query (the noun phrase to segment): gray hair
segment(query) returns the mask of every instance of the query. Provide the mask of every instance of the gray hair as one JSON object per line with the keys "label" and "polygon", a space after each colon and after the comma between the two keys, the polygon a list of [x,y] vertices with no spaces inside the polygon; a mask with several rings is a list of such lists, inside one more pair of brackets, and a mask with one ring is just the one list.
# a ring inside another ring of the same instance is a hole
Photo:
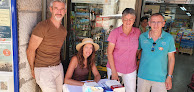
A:
{"label": "gray hair", "polygon": [[66,7],[67,9],[66,4],[64,0],[52,0],[50,3],[50,7],[52,7],[54,2],[60,2],[65,4],[65,9]]}
{"label": "gray hair", "polygon": [[125,8],[122,13],[122,17],[127,15],[128,14],[134,15],[135,17],[135,10],[132,8]]}
{"label": "gray hair", "polygon": [[160,13],[156,13],[152,14],[150,18],[151,20],[151,17],[156,16],[160,16],[164,19],[162,20],[165,20],[164,16]]}

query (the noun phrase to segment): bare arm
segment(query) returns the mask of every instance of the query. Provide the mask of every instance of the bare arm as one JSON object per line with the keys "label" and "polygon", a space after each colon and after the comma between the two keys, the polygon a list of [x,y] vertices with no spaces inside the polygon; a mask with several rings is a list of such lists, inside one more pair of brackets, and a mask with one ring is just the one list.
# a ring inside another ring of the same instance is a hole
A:
{"label": "bare arm", "polygon": [[30,65],[31,70],[33,78],[35,78],[34,71],[34,66],[35,54],[36,50],[42,41],[44,39],[35,35],[32,35],[30,39],[28,47],[26,51],[28,61]]}
{"label": "bare arm", "polygon": [[94,63],[92,67],[92,72],[94,76],[94,81],[97,82],[101,79],[101,77],[98,70],[97,69],[96,65]]}
{"label": "bare arm", "polygon": [[137,71],[139,68],[139,66],[141,55],[142,50],[137,50]]}
{"label": "bare arm", "polygon": [[[173,74],[174,67],[175,63],[175,59],[174,52],[170,52],[172,53],[168,53],[168,75],[171,75]],[[169,76],[167,76],[166,83],[165,81],[166,87],[166,89],[169,90],[172,88],[172,78]]]}
{"label": "bare arm", "polygon": [[75,56],[73,57],[72,58],[68,67],[65,77],[64,82],[65,84],[76,85],[80,86],[84,85],[84,82],[78,81],[72,79],[73,73],[78,64],[77,57]]}
{"label": "bare arm", "polygon": [[136,53],[136,56],[139,57],[140,55],[141,49],[138,49]]}
{"label": "bare arm", "polygon": [[113,52],[115,47],[115,44],[111,43],[110,41],[108,44],[107,52],[108,56],[108,61],[110,65],[112,74],[112,79],[114,80],[118,80],[119,82],[118,74],[116,70],[113,56]]}

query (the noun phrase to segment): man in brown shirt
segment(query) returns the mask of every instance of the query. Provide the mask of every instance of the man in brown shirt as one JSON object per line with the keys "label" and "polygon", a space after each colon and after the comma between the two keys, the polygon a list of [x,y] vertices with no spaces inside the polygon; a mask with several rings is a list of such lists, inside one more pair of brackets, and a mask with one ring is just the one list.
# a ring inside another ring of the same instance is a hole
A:
{"label": "man in brown shirt", "polygon": [[27,49],[27,55],[28,61],[30,65],[32,75],[35,79],[38,85],[39,85],[43,92],[62,92],[63,78],[64,80],[63,68],[60,59],[60,50],[62,46],[64,41],[66,38],[67,32],[63,25],[61,25],[62,18],[63,18],[66,13],[67,9],[66,8],[66,4],[61,0],[52,0],[50,4],[50,8],[49,8],[52,15],[51,18],[41,22],[37,24],[37,25],[33,30],[29,43],[29,45]]}

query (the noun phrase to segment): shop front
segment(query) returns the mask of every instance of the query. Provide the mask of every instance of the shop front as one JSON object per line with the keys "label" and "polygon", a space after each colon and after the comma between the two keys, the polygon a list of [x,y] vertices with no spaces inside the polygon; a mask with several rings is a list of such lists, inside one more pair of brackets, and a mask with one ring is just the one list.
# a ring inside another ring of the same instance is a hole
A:
{"label": "shop front", "polygon": [[110,32],[115,28],[121,25],[122,25],[121,16],[122,11],[126,8],[135,8],[135,5],[136,1],[132,0],[72,0],[71,2],[70,23],[71,23],[70,30],[69,35],[70,33],[69,40],[69,48],[66,48],[70,51],[67,53],[69,56],[70,59],[77,51],[76,50],[76,45],[82,41],[82,39],[87,38],[91,38],[97,43],[100,45],[100,49],[96,52],[96,64],[101,71],[105,73],[102,75],[102,79],[106,77],[106,69],[105,67],[107,63],[107,49],[108,43],[107,39],[109,35]]}
{"label": "shop front", "polygon": [[164,15],[166,23],[164,29],[164,31],[168,32],[172,34],[175,40],[176,50],[177,48],[177,53],[185,53],[191,55],[193,55],[194,37],[194,24],[193,26],[194,20],[194,16],[193,18],[194,12],[193,10],[194,6],[194,2],[191,0],[153,0],[145,0],[143,3],[141,16],[149,16],[154,13],[161,13]]}
{"label": "shop front", "polygon": [[[108,43],[107,39],[111,31],[122,24],[121,18],[121,14],[124,9],[127,8],[133,8],[135,9],[137,14],[136,16],[136,20],[135,24],[136,28],[139,24],[139,21],[140,17],[147,16],[149,17],[152,14],[156,13],[160,13],[164,15],[166,23],[164,28],[164,31],[168,32],[172,34],[175,40],[177,51],[177,53],[185,53],[191,55],[193,55],[194,33],[194,27],[193,25],[194,21],[194,17],[191,15],[194,15],[194,11],[192,10],[194,6],[192,1],[189,2],[185,0],[179,1],[173,0],[175,1],[165,0],[143,0],[138,2],[133,0],[72,0],[70,4],[70,27],[69,36],[68,41],[69,39],[69,44],[67,45],[68,53],[66,53],[69,59],[77,52],[75,48],[78,43],[82,41],[83,38],[87,38],[87,37],[91,38],[97,43],[100,45],[100,48],[96,54],[96,61],[97,61],[96,65],[99,66],[102,71],[106,71],[105,67],[107,63],[107,49]],[[106,75],[102,75],[102,77],[106,77]],[[182,9],[185,8],[186,10]]]}

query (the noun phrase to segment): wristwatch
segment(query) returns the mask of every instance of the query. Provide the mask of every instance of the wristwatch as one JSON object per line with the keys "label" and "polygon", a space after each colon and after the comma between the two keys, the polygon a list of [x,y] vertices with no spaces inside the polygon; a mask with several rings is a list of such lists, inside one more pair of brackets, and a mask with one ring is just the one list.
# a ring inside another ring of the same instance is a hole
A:
{"label": "wristwatch", "polygon": [[172,78],[173,78],[173,75],[167,75]]}

